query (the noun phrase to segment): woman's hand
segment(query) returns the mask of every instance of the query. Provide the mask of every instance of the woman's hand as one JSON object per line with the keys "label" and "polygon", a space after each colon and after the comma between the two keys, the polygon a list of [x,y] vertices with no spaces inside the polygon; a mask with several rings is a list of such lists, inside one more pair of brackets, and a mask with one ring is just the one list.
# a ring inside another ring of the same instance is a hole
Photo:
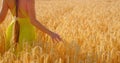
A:
{"label": "woman's hand", "polygon": [[63,41],[57,33],[52,32],[50,35],[51,39],[52,37],[53,42],[58,42]]}

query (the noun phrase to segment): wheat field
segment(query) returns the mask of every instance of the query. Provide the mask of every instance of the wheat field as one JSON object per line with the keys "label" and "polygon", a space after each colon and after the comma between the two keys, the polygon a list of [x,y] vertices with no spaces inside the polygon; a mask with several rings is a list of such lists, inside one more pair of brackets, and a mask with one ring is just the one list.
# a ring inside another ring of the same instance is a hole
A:
{"label": "wheat field", "polygon": [[[0,24],[0,53],[1,51],[0,59],[0,63],[120,63],[120,0],[35,0],[36,2],[35,9],[36,7],[36,15],[38,20],[49,29],[57,33],[63,38],[64,42],[54,43],[52,41],[50,37],[46,34],[37,29],[36,30],[37,36],[36,40],[32,46],[26,44],[23,46],[24,50],[16,53],[14,49],[11,47],[9,51],[4,51],[5,39],[5,31],[12,19],[11,13],[9,11],[4,23]],[[0,4],[1,6],[1,1],[3,0],[0,0]]]}

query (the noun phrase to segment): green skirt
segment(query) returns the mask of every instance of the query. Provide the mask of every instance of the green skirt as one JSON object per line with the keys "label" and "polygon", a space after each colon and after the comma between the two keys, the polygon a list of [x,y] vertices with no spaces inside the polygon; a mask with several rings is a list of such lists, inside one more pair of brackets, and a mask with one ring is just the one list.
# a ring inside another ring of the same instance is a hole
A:
{"label": "green skirt", "polygon": [[[35,27],[30,23],[30,19],[28,18],[19,18],[18,21],[20,25],[20,29],[19,40],[18,46],[19,48],[23,48],[25,43],[29,44],[30,46],[32,44],[35,39]],[[13,30],[14,22],[16,21],[12,21],[12,22],[8,27],[6,31],[6,38],[5,49],[7,50],[13,46],[13,43],[12,45],[13,41],[12,39],[13,37]]]}

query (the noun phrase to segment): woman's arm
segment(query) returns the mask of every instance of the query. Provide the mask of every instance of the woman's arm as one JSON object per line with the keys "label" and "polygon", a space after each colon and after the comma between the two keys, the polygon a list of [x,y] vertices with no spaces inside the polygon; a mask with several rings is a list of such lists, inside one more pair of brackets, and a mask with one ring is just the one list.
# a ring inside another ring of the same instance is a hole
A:
{"label": "woman's arm", "polygon": [[5,17],[6,16],[8,11],[8,7],[6,1],[7,0],[3,0],[2,8],[0,12],[0,24],[4,21]]}
{"label": "woman's arm", "polygon": [[30,0],[28,3],[28,7],[29,5],[28,10],[29,10],[28,13],[32,24],[39,29],[44,32],[51,36],[51,37],[53,40],[54,41],[61,41],[62,40],[58,34],[54,33],[53,32],[49,30],[44,26],[36,19],[35,8],[35,1],[34,0]]}
{"label": "woman's arm", "polygon": [[35,5],[34,2],[35,4],[34,0],[30,0],[28,6],[29,6],[28,9],[30,11],[28,11],[31,22],[33,25],[42,31],[48,34],[49,34],[53,33],[46,28],[36,19],[35,9]]}

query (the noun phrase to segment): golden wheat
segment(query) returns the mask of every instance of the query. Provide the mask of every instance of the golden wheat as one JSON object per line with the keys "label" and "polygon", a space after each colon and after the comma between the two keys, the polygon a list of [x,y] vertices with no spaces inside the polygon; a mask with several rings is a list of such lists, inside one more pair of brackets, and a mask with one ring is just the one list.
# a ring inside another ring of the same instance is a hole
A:
{"label": "golden wheat", "polygon": [[[52,43],[52,41],[50,37],[39,30],[36,30],[37,36],[37,38],[33,45],[34,46],[25,45],[23,46],[24,50],[20,52],[15,53],[15,50],[11,48],[10,50],[4,53],[4,55],[0,55],[0,63],[120,63],[120,16],[120,0],[36,0],[36,15],[38,20],[48,28],[51,30],[60,34],[64,41],[56,44]],[[6,29],[11,20],[12,20],[11,13],[9,12],[6,18],[4,23],[0,25],[0,52],[4,52],[5,32]]]}

